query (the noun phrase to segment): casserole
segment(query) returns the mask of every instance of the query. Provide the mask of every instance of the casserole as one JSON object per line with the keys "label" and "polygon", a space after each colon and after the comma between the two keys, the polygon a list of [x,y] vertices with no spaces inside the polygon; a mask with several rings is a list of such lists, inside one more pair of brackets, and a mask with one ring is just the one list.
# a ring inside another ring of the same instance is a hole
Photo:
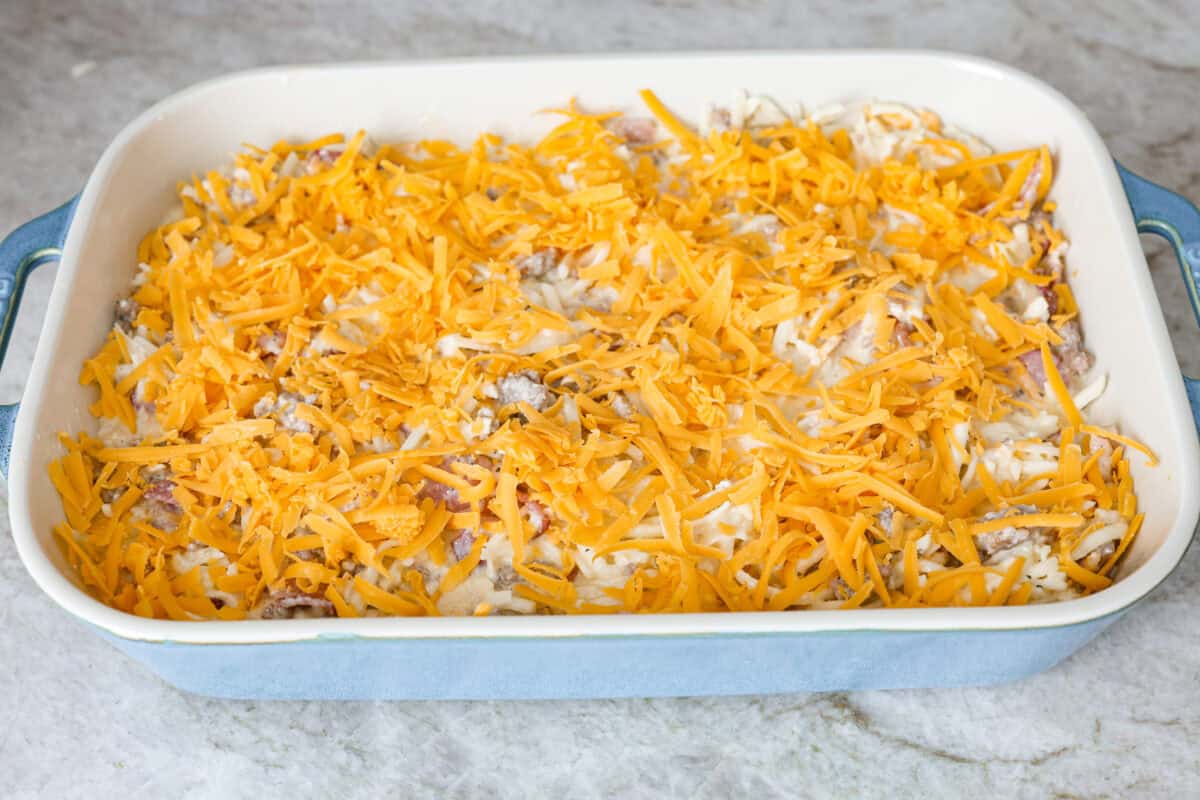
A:
{"label": "casserole", "polygon": [[[57,602],[180,687],[209,694],[249,697],[527,697],[697,694],[977,684],[1017,678],[1056,663],[1108,625],[1168,574],[1190,541],[1200,504],[1192,495],[1200,459],[1188,405],[1113,164],[1084,116],[1054,91],[1011,69],[956,56],[867,52],[571,59],[274,69],[205,83],[165,101],[127,127],[104,154],[80,199],[17,231],[1,252],[13,299],[25,274],[62,241],[64,254],[21,414],[3,416],[4,433],[12,427],[11,513],[18,550],[34,578]],[[692,109],[745,88],[814,105],[868,95],[933,109],[1002,149],[1045,140],[1061,162],[1054,192],[1060,222],[1073,242],[1072,275],[1089,343],[1112,382],[1099,407],[1160,455],[1160,467],[1133,469],[1148,518],[1113,587],[1087,598],[1040,606],[986,609],[936,609],[583,618],[383,619],[179,623],[139,619],[103,606],[73,585],[49,533],[60,512],[45,467],[59,453],[54,430],[86,428],[88,395],[74,372],[107,327],[111,306],[131,278],[128,254],[169,204],[175,179],[218,161],[242,142],[297,138],[332,129],[365,128],[385,137],[465,139],[484,127],[514,138],[529,138],[550,124],[532,113],[573,96],[603,107],[629,108],[645,84],[652,84],[673,108]],[[1185,271],[1194,301],[1200,224],[1191,205],[1132,176],[1122,176],[1142,227],[1170,237],[1190,269]],[[1159,399],[1156,415],[1138,413],[1140,396]],[[806,76],[802,92],[792,88],[796,75]],[[236,110],[255,106],[253,118]]]}

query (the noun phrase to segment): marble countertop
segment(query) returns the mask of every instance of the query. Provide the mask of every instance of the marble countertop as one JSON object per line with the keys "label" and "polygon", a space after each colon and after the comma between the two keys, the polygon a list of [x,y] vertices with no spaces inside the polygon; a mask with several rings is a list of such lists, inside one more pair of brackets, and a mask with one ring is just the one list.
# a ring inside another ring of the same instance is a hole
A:
{"label": "marble countertop", "polygon": [[[1200,796],[1200,551],[1193,549],[1176,573],[1139,608],[1074,657],[1043,675],[1006,687],[967,690],[870,692],[749,698],[502,703],[271,703],[214,701],[179,693],[69,620],[35,588],[15,555],[3,513],[0,534],[0,766],[7,797],[158,796],[652,797],[906,796],[1135,797]],[[1200,128],[1195,110],[1200,82],[1200,5],[1184,0],[1154,2],[1044,3],[894,1],[786,3],[754,2],[552,3],[179,3],[171,13],[151,3],[8,0],[0,11],[0,139],[10,149],[0,181],[0,233],[76,193],[103,147],[130,118],[164,95],[223,72],[274,63],[552,52],[730,48],[927,47],[970,51],[1021,67],[1059,87],[1088,113],[1118,159],[1150,178],[1200,199]],[[1161,245],[1147,241],[1154,276],[1184,368],[1200,369],[1200,341],[1173,262]],[[47,269],[33,282],[0,383],[0,401],[17,399],[52,277]]]}

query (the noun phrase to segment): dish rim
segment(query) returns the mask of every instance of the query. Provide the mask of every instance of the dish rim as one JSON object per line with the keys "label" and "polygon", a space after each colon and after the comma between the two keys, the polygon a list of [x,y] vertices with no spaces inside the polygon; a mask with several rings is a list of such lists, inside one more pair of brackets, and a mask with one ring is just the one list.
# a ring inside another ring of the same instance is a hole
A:
{"label": "dish rim", "polygon": [[[53,564],[36,538],[28,506],[31,481],[37,479],[30,462],[35,436],[32,414],[23,409],[15,421],[10,478],[10,519],[19,556],[37,585],[70,614],[125,639],[188,644],[257,644],[345,638],[416,639],[719,635],[723,634],[900,631],[941,632],[1057,628],[1088,622],[1119,612],[1142,599],[1176,569],[1193,537],[1200,512],[1200,494],[1185,491],[1200,482],[1200,445],[1193,434],[1182,437],[1179,469],[1180,505],[1173,525],[1153,554],[1139,568],[1107,589],[1082,598],[1019,607],[822,610],[635,615],[396,618],[392,617],[295,620],[183,621],[147,619],[109,607],[82,590]],[[74,224],[96,214],[96,198],[133,138],[173,111],[234,83],[275,77],[285,81],[293,75],[391,69],[415,73],[455,69],[638,61],[661,64],[702,61],[907,60],[940,63],[948,69],[988,73],[1052,100],[1078,129],[1092,157],[1102,164],[1102,189],[1117,215],[1129,220],[1119,231],[1123,260],[1134,273],[1138,302],[1163,315],[1145,265],[1145,259],[1115,166],[1101,138],[1082,111],[1059,91],[1019,69],[984,58],[937,50],[852,49],[836,50],[713,51],[547,55],[421,60],[354,61],[325,64],[279,65],[229,73],[197,83],[159,101],[124,126],[102,153],[82,192],[64,247],[22,405],[36,408],[46,391],[51,352],[65,332],[65,295],[78,276],[80,260],[76,255],[84,226]],[[1191,433],[1192,415],[1177,367],[1161,409]],[[1172,352],[1164,327],[1148,340],[1158,357]]]}

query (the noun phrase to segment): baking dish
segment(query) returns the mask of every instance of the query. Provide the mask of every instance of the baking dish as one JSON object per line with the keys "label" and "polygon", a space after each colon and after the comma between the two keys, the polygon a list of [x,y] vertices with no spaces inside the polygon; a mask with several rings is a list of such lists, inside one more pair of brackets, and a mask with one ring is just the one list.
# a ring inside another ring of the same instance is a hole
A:
{"label": "baking dish", "polygon": [[[1189,400],[1200,394],[1180,377],[1137,238],[1138,228],[1168,236],[1179,255],[1191,298],[1200,316],[1200,213],[1186,201],[1116,167],[1084,115],[1054,90],[1013,69],[971,58],[936,53],[867,51],[572,58],[275,68],[221,78],[178,93],[125,127],[105,152],[79,198],[15,231],[0,247],[5,344],[24,278],[33,267],[63,253],[20,414],[13,406],[0,411],[0,465],[9,467],[10,512],[17,549],[35,581],[62,607],[181,688],[213,696],[272,698],[488,698],[688,695],[983,684],[1011,680],[1047,668],[1086,643],[1162,581],[1183,556],[1200,514],[1200,455]],[[380,140],[429,136],[464,140],[483,129],[518,138],[537,135],[552,123],[535,112],[576,95],[589,106],[633,109],[644,85],[687,118],[744,88],[812,105],[875,96],[930,108],[1002,149],[1044,142],[1058,155],[1058,221],[1072,240],[1071,275],[1087,338],[1111,384],[1095,409],[1156,450],[1162,464],[1153,469],[1134,463],[1146,523],[1113,588],[1082,599],[1029,607],[581,617],[395,618],[176,623],[135,617],[104,606],[73,584],[50,533],[61,512],[45,467],[59,452],[56,431],[89,427],[88,393],[77,381],[78,367],[111,325],[112,306],[133,276],[135,243],[172,205],[175,180],[223,161],[241,145],[364,127]]]}

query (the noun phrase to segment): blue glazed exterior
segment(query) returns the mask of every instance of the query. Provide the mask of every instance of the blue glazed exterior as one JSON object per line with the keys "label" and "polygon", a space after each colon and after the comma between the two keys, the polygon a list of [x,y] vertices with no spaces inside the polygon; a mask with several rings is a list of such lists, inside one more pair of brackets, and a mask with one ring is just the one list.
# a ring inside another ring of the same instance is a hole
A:
{"label": "blue glazed exterior", "polygon": [[872,631],[651,636],[417,639],[330,638],[299,642],[243,645],[188,645],[131,641],[100,631],[101,635],[177,687],[198,694],[228,698],[281,699],[567,699],[757,694],[840,690],[974,686],[1013,681],[1043,671],[1076,651],[1124,614],[1126,610],[1072,626],[1001,631]]}
{"label": "blue glazed exterior", "polygon": [[[61,206],[20,226],[0,242],[0,363],[3,360],[12,332],[21,298],[28,275],[39,266],[59,257],[78,199],[78,195]],[[0,473],[7,477],[14,424],[19,404],[0,404]]]}
{"label": "blue glazed exterior", "polygon": [[[1007,630],[794,632],[730,634],[492,638],[475,637],[383,639],[341,636],[294,642],[208,645],[131,640],[94,627],[109,642],[183,690],[216,697],[267,699],[502,699],[682,696],[986,685],[1013,681],[1047,669],[1072,654],[1128,611],[1128,607],[1108,615],[1074,625]],[[1184,199],[1117,166],[1140,230],[1165,236],[1176,249],[1198,320],[1200,308],[1200,212]],[[6,346],[25,277],[35,266],[57,256],[74,208],[74,200],[13,232],[0,246],[0,359]],[[7,468],[15,406],[0,407],[0,467]],[[1200,383],[1188,379],[1187,388],[1194,415],[1200,424]]]}
{"label": "blue glazed exterior", "polygon": [[[1200,325],[1200,210],[1186,198],[1147,180],[1131,172],[1118,162],[1117,169],[1139,232],[1158,235],[1170,243],[1177,257],[1196,320]],[[1185,376],[1184,381],[1196,425],[1200,428],[1200,380]]]}

